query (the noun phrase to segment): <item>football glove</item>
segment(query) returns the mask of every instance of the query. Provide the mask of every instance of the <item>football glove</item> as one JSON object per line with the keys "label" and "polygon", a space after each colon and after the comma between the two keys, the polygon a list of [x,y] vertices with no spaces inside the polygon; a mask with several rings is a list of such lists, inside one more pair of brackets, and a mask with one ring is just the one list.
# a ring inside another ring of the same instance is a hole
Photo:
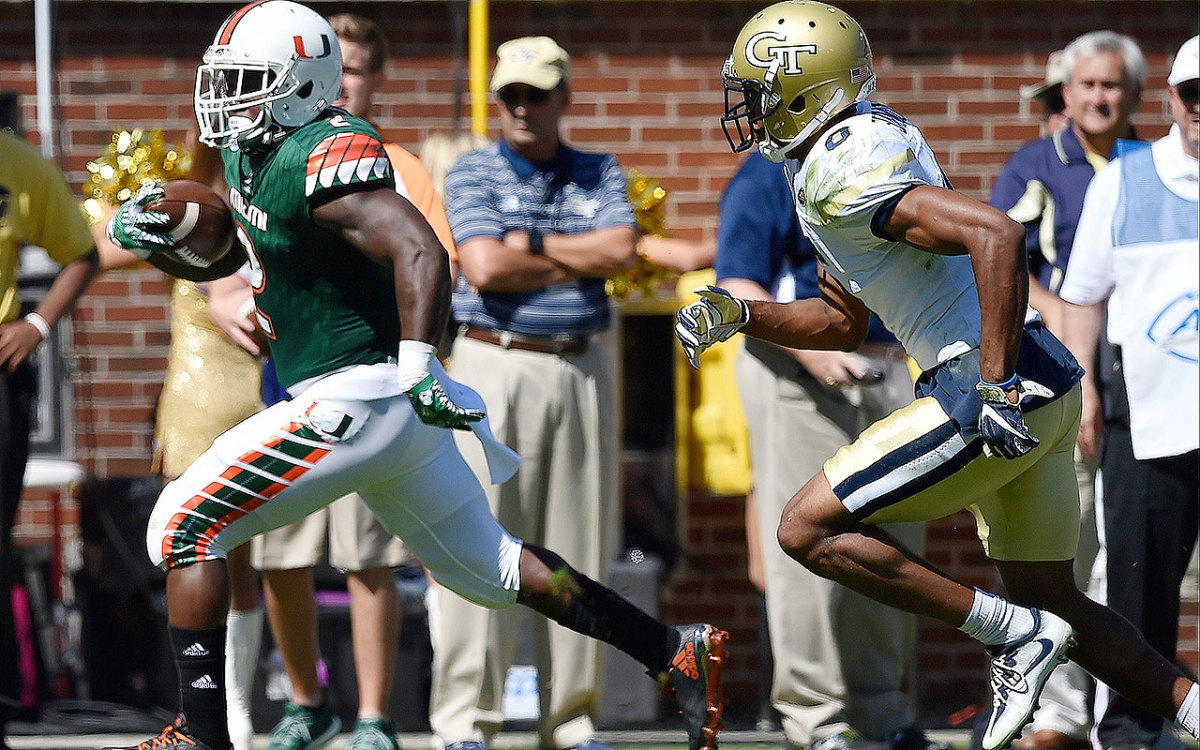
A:
{"label": "football glove", "polygon": [[470,424],[481,420],[486,415],[482,410],[463,408],[454,403],[443,386],[431,371],[436,349],[433,345],[418,340],[401,340],[397,355],[397,380],[409,399],[419,419],[426,424],[440,427],[466,430],[470,428]]}
{"label": "football glove", "polygon": [[452,401],[439,381],[430,373],[410,389],[406,393],[417,415],[424,423],[439,427],[465,430],[470,429],[470,424],[481,420],[485,415],[482,410],[461,408]]}
{"label": "football glove", "polygon": [[172,251],[175,245],[175,239],[160,230],[168,224],[170,219],[166,213],[145,210],[146,206],[153,201],[166,195],[159,180],[154,180],[145,184],[130,198],[122,204],[107,226],[106,234],[115,245],[131,252],[143,259],[148,258],[152,252],[167,253]]}
{"label": "football glove", "polygon": [[[1020,406],[1027,398],[1036,396],[1048,398],[1053,396],[1052,392],[1044,386],[1033,381],[1025,381],[1015,374],[1004,383],[994,384],[980,379],[975,388],[983,402],[978,425],[980,435],[984,442],[983,451],[989,457],[999,456],[1008,459],[1014,459],[1023,456],[1038,446],[1041,442],[1030,433],[1024,421]],[[1017,391],[1017,403],[1010,402],[1006,392],[1015,387]]]}
{"label": "football glove", "polygon": [[706,285],[693,290],[700,298],[686,305],[678,311],[674,332],[681,344],[691,366],[698,370],[700,365],[699,356],[713,344],[727,340],[740,330],[749,320],[749,307],[745,301],[731,296],[727,291],[716,286]]}

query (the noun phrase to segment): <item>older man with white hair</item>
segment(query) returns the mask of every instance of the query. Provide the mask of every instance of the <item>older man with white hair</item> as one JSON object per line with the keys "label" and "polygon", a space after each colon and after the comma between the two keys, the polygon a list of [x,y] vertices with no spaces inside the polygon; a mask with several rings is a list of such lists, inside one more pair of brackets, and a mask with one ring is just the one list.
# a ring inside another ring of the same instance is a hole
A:
{"label": "older man with white hair", "polygon": [[[1057,62],[1057,87],[1068,119],[1066,126],[1022,147],[1012,156],[996,180],[989,203],[1025,226],[1030,270],[1030,300],[1053,333],[1060,336],[1063,302],[1057,297],[1068,262],[1088,183],[1107,165],[1118,138],[1136,138],[1130,119],[1139,106],[1146,75],[1145,57],[1133,38],[1106,29],[1081,34],[1064,49]],[[1087,735],[1092,725],[1092,696],[1095,681],[1073,661],[1056,671],[1048,681],[1031,726],[1017,744],[1019,750],[1081,750],[1088,745]],[[1075,462],[1080,501],[1080,539],[1073,569],[1077,586],[1087,591],[1099,545],[1093,503],[1097,459],[1095,446],[1084,441],[1076,451]],[[1097,347],[1107,355],[1107,341]]]}

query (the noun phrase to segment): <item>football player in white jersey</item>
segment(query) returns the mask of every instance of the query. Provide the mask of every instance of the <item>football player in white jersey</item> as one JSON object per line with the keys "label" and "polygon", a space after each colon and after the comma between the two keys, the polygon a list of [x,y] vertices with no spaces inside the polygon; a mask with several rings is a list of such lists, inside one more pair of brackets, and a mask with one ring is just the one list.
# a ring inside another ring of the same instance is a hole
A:
{"label": "football player in white jersey", "polygon": [[[744,24],[723,71],[727,110],[721,122],[735,152],[755,146],[771,160],[784,163],[803,229],[819,250],[823,296],[785,304],[737,299],[715,286],[696,289],[699,299],[680,310],[675,331],[694,367],[704,349],[738,332],[795,348],[853,350],[867,332],[868,310],[876,312],[921,367],[915,402],[875,424],[837,454],[788,502],[777,533],[784,551],[811,570],[886,604],[947,622],[983,642],[990,656],[994,708],[982,738],[985,750],[1003,749],[1029,720],[1047,676],[1067,655],[1130,699],[1197,733],[1197,685],[1153,650],[1127,621],[1078,592],[1071,576],[1080,513],[1071,459],[1080,414],[1080,366],[1029,309],[1023,228],[998,211],[953,191],[919,130],[894,111],[867,99],[876,90],[871,51],[860,24],[839,9],[810,0],[788,0],[768,7]],[[878,528],[878,522],[929,521],[967,508],[976,516],[979,537],[1003,578],[1009,599],[963,585],[939,571]]]}

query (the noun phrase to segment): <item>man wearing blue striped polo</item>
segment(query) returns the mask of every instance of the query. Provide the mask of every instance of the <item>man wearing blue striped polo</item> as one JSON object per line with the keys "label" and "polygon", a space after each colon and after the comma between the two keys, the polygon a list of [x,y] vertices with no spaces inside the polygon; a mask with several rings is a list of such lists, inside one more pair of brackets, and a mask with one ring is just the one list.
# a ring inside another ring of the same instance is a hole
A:
{"label": "man wearing blue striped polo", "polygon": [[[493,510],[504,525],[531,542],[549,544],[586,575],[603,582],[613,542],[618,451],[613,362],[595,340],[611,323],[604,279],[631,266],[635,261],[636,224],[620,168],[614,155],[583,153],[562,142],[558,125],[570,102],[568,54],[548,37],[524,37],[501,44],[490,88],[498,100],[502,137],[498,143],[463,157],[446,177],[446,207],[459,253],[460,273],[452,308],[461,330],[450,358],[453,377],[477,390],[485,400],[495,435],[524,457],[519,474],[505,484],[486,487]],[[454,750],[481,750],[503,723],[504,682],[519,622],[448,595],[442,598],[430,723],[441,741]],[[600,679],[599,646],[583,637],[535,622],[536,665],[548,695],[541,696],[540,746],[551,750],[604,748],[594,737],[593,721]],[[464,443],[459,448],[478,473],[484,471],[482,454]]]}

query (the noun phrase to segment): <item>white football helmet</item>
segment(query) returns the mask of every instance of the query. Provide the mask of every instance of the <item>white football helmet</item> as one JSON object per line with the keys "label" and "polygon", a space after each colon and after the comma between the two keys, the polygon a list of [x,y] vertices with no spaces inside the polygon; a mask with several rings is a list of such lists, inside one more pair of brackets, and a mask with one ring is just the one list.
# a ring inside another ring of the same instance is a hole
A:
{"label": "white football helmet", "polygon": [[770,161],[782,162],[788,152],[805,141],[837,113],[870,96],[876,90],[871,49],[861,26],[844,12],[832,6],[810,0],[787,0],[771,5],[754,16],[743,27],[724,66],[725,113],[720,122],[733,151],[743,151],[755,144]]}
{"label": "white football helmet", "polygon": [[231,148],[273,141],[288,130],[311,122],[338,97],[341,88],[342,62],[337,36],[326,20],[312,9],[288,0],[257,0],[236,11],[221,26],[197,71],[194,105],[200,132],[199,141],[216,148]]}

